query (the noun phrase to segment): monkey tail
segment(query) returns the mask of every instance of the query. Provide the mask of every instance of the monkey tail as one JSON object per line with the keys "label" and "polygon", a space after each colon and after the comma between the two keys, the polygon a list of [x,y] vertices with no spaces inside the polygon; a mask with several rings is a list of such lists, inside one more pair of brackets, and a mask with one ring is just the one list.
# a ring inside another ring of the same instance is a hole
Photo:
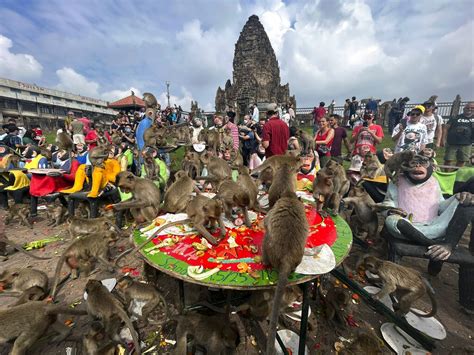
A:
{"label": "monkey tail", "polygon": [[62,265],[63,265],[67,257],[68,248],[64,253],[63,253],[58,261],[56,268],[53,283],[53,285],[50,296],[54,299],[58,285],[59,278],[61,269],[62,269]]}
{"label": "monkey tail", "polygon": [[155,233],[150,236],[146,238],[146,240],[139,245],[134,248],[130,248],[119,254],[115,260],[114,265],[118,267],[118,264],[119,260],[130,253],[138,251],[141,249],[152,239],[159,233],[165,229],[177,225],[191,222],[191,220],[189,219],[183,219],[185,220],[181,220],[173,222],[168,223],[160,227]]}
{"label": "monkey tail", "polygon": [[69,307],[61,306],[51,304],[46,306],[46,314],[51,315],[61,314],[80,315],[86,315],[88,314],[86,310],[84,310],[74,309]]}
{"label": "monkey tail", "polygon": [[425,286],[432,305],[431,311],[430,312],[426,314],[417,312],[413,310],[410,310],[411,312],[420,317],[427,318],[433,317],[436,315],[437,311],[437,303],[434,290],[431,285],[426,279],[422,278],[422,282],[423,282]]}
{"label": "monkey tail", "polygon": [[139,355],[141,354],[141,350],[137,332],[136,331],[130,319],[126,313],[122,308],[118,307],[117,308],[117,312],[120,317],[124,322],[130,330],[135,347],[135,353]]}
{"label": "monkey tail", "polygon": [[275,292],[272,309],[267,340],[266,349],[266,354],[271,355],[275,354],[275,344],[276,332],[280,308],[280,307],[288,280],[290,269],[288,263],[283,262],[279,272],[278,284]]}
{"label": "monkey tail", "polygon": [[23,247],[15,243],[9,239],[5,237],[6,238],[0,238],[0,241],[2,241],[10,245],[15,249],[20,252],[28,256],[38,260],[49,260],[53,258],[49,257],[40,257],[28,252],[23,249]]}

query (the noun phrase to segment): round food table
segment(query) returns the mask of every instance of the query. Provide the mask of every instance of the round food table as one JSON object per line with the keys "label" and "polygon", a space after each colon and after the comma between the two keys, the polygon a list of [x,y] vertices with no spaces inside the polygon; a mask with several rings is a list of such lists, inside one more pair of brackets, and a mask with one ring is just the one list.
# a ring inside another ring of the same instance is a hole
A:
{"label": "round food table", "polygon": [[[279,273],[263,265],[261,258],[261,247],[264,236],[263,221],[264,216],[252,213],[250,217],[252,221],[252,227],[236,226],[231,221],[225,221],[227,235],[215,246],[211,245],[187,224],[170,227],[156,235],[158,228],[170,222],[185,219],[186,214],[158,216],[149,226],[134,231],[133,238],[135,245],[143,243],[148,236],[153,238],[139,251],[148,265],[180,281],[180,297],[182,292],[183,281],[213,288],[240,290],[261,290],[276,287]],[[329,216],[323,219],[316,210],[314,205],[303,199],[305,203],[306,216],[310,226],[303,261],[289,277],[289,285],[302,284],[303,296],[300,335],[300,353],[304,354],[309,303],[309,282],[321,275],[330,272],[346,258],[352,246],[352,233],[347,223],[339,216]],[[219,230],[213,234],[219,239]]]}

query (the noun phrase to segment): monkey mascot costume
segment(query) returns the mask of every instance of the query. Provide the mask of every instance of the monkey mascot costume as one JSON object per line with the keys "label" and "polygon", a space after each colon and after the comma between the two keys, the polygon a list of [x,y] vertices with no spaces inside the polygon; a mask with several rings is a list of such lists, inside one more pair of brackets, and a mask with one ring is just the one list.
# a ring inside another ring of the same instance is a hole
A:
{"label": "monkey mascot costume", "polygon": [[[458,244],[469,224],[474,224],[474,197],[473,184],[467,184],[467,189],[444,200],[438,181],[432,176],[433,170],[432,159],[421,155],[415,155],[411,160],[402,165],[402,173],[396,184],[390,182],[384,204],[400,209],[387,217],[385,223],[385,230],[395,239],[409,240],[415,244],[427,246],[426,254],[431,259],[427,271],[432,275],[436,275],[441,271],[442,263],[448,259]],[[460,264],[459,283],[460,302],[466,311],[474,313],[474,284],[472,280],[472,273],[474,269],[472,258],[467,260]],[[474,232],[472,227],[469,248],[474,253]]]}

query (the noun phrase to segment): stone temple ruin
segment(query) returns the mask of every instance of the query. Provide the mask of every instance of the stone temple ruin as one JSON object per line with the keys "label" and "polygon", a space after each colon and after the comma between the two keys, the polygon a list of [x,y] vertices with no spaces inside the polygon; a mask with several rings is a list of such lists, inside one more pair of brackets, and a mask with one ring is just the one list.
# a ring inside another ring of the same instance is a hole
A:
{"label": "stone temple ruin", "polygon": [[223,90],[220,86],[217,90],[215,103],[216,107],[216,112],[225,112],[228,107],[232,107],[240,117],[247,113],[250,105],[254,103],[261,104],[274,102],[285,105],[291,102],[295,108],[296,105],[294,96],[290,96],[289,84],[283,85],[280,84],[280,69],[272,46],[263,26],[256,15],[251,15],[244,27],[235,46],[233,65],[233,83],[228,79]]}

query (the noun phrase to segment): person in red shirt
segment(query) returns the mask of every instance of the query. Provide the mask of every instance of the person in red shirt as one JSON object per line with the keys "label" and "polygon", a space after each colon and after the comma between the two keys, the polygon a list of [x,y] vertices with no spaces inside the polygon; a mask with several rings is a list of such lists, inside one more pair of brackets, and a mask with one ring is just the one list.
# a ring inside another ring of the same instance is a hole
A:
{"label": "person in red shirt", "polygon": [[324,102],[320,102],[319,107],[314,107],[313,114],[313,135],[319,130],[320,126],[320,122],[321,118],[325,117],[326,113],[325,104]]}
{"label": "person in red shirt", "polygon": [[320,159],[321,168],[324,167],[331,156],[331,148],[334,138],[334,129],[330,127],[327,117],[322,117],[320,121],[320,129],[316,133],[314,140],[316,145],[316,151],[318,152]]}
{"label": "person in red shirt", "polygon": [[289,132],[289,128],[284,121],[279,118],[277,114],[277,104],[273,103],[267,106],[267,115],[269,118],[265,124],[263,128],[262,146],[265,148],[265,155],[267,158],[276,155],[283,155],[286,151],[288,146]]}
{"label": "person in red shirt", "polygon": [[108,143],[112,143],[111,137],[108,132],[103,130],[103,125],[99,123],[97,124],[91,123],[91,129],[87,134],[85,137],[85,141],[88,145],[89,149],[90,150],[96,147],[97,146],[99,141],[103,142],[108,141]]}
{"label": "person in red shirt", "polygon": [[363,116],[363,124],[356,127],[353,131],[351,139],[351,142],[355,142],[355,146],[352,155],[359,155],[363,158],[369,151],[376,154],[376,144],[381,143],[384,136],[383,130],[381,126],[373,123],[374,119],[374,113],[369,111]]}

